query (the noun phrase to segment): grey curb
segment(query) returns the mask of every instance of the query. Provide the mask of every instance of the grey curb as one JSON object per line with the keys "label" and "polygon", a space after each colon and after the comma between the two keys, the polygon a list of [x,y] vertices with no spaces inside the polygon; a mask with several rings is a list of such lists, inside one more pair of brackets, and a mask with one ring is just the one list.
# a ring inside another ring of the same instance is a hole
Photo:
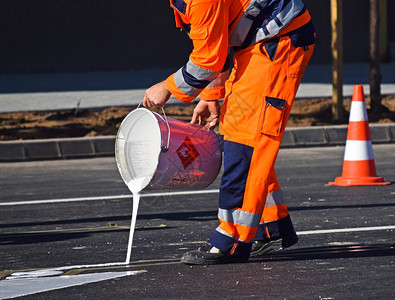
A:
{"label": "grey curb", "polygon": [[[335,126],[322,126],[300,127],[286,129],[281,146],[282,148],[301,147],[324,146],[336,146],[345,145],[347,138],[348,125],[339,125]],[[395,124],[379,124],[377,125],[369,125],[371,136],[371,140],[373,144],[378,143],[395,143]]]}
{"label": "grey curb", "polygon": [[[98,137],[66,138],[53,139],[6,141],[0,142],[0,162],[8,162],[61,159],[80,158],[95,157],[114,156],[115,152],[115,136],[100,136]],[[320,146],[333,146],[346,145],[348,125],[339,125],[337,126],[319,126],[305,127],[287,128],[282,141],[281,148],[309,147]],[[371,139],[373,143],[395,143],[395,124],[383,124],[381,125],[370,125]]]}
{"label": "grey curb", "polygon": [[100,136],[98,137],[66,138],[52,139],[23,140],[19,141],[6,141],[0,142],[0,162],[13,162],[20,161],[43,160],[63,159],[92,157],[109,156],[113,156],[115,151],[115,136]]}

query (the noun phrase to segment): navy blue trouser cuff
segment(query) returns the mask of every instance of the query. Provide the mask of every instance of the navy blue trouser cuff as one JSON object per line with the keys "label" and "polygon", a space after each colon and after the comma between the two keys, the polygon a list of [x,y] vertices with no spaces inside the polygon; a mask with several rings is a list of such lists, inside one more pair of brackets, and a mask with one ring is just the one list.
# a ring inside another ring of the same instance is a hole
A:
{"label": "navy blue trouser cuff", "polygon": [[233,254],[238,256],[241,258],[248,258],[250,255],[252,244],[253,243],[249,243],[238,241],[232,238],[222,234],[219,232],[215,230],[208,241],[211,245],[219,249],[223,252],[227,252],[234,251]]}
{"label": "navy blue trouser cuff", "polygon": [[287,217],[280,219],[277,221],[270,222],[261,224],[259,226],[256,234],[254,240],[264,240],[268,238],[267,231],[269,232],[271,238],[272,237],[283,237],[288,235],[294,232],[294,228],[289,214]]}

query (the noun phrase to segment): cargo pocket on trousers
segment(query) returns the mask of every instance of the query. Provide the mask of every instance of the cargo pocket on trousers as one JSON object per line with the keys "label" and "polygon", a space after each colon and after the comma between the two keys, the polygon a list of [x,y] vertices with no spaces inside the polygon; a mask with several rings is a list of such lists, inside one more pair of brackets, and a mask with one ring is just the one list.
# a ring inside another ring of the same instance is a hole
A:
{"label": "cargo pocket on trousers", "polygon": [[286,101],[282,99],[270,97],[265,97],[265,104],[263,110],[263,120],[262,125],[260,131],[263,134],[274,136],[279,136],[280,134],[284,116],[286,104]]}

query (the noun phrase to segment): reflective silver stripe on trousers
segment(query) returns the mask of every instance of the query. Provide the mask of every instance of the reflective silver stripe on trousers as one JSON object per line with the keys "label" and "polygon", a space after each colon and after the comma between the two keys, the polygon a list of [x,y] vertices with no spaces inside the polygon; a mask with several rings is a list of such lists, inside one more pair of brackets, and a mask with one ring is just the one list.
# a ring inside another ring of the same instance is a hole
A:
{"label": "reflective silver stripe on trousers", "polygon": [[[212,81],[218,76],[219,72],[211,71],[200,67],[195,64],[190,60],[186,63],[186,71],[198,80],[201,81]],[[199,95],[202,89],[197,88],[190,85],[185,81],[182,71],[181,67],[174,75],[175,84],[183,93],[189,96],[195,97]]]}
{"label": "reflective silver stripe on trousers", "polygon": [[244,242],[247,243],[251,243],[251,241],[249,242],[239,239],[235,237],[223,230],[219,227],[218,226],[215,230],[220,233],[224,235],[237,240],[238,241]]}
{"label": "reflective silver stripe on trousers", "polygon": [[[268,193],[266,201],[265,207],[270,207],[279,205],[285,203],[281,190],[278,190],[270,193]],[[262,224],[266,224],[274,222],[278,222],[276,221],[272,221],[268,222],[260,222],[260,226]]]}
{"label": "reflective silver stripe on trousers", "polygon": [[261,214],[257,214],[243,211],[235,209],[222,209],[220,208],[218,212],[218,218],[224,221],[230,222],[234,224],[237,224],[250,227],[257,227],[259,224],[261,218]]}
{"label": "reflective silver stripe on trousers", "polygon": [[283,195],[282,194],[281,190],[277,190],[277,191],[272,192],[267,195],[265,207],[270,207],[279,205],[284,203]]}
{"label": "reflective silver stripe on trousers", "polygon": [[[275,20],[272,20],[265,26],[269,33],[267,36],[261,27],[250,44],[250,45],[262,40],[273,37],[276,35],[297,16],[304,7],[302,0],[293,0],[276,16],[281,23],[280,27]],[[229,41],[230,46],[241,46],[246,38],[247,35],[251,28],[253,21],[247,16],[252,16],[254,17],[258,15],[259,11],[254,5],[254,3],[257,3],[264,7],[266,1],[252,0],[246,10],[243,16],[239,21],[231,35]]]}

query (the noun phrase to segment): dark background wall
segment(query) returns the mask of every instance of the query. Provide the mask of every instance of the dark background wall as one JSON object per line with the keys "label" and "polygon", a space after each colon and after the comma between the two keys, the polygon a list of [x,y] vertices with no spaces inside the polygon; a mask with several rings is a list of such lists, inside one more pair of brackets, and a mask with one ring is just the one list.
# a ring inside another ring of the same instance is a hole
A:
{"label": "dark background wall", "polygon": [[[1,0],[0,4],[0,73],[60,72],[81,71],[101,71],[134,69],[177,68],[185,62],[191,49],[191,44],[186,35],[175,28],[172,11],[167,0],[136,1],[126,0]],[[344,62],[366,62],[368,58],[368,34],[369,0],[344,0]],[[331,29],[330,24],[330,0],[305,0],[306,5],[310,10],[317,32],[318,39],[315,53],[312,59],[312,64],[331,63],[330,48]],[[390,40],[395,41],[395,19],[390,17],[388,26]],[[388,0],[389,12],[395,12],[395,0]]]}
{"label": "dark background wall", "polygon": [[182,48],[186,46],[190,47],[189,42],[181,32],[174,27],[174,18],[168,1],[164,0],[142,1],[122,0],[3,0],[0,3],[0,39],[1,43],[0,52],[0,72],[53,72],[157,68],[173,66],[186,59],[187,55]]}

